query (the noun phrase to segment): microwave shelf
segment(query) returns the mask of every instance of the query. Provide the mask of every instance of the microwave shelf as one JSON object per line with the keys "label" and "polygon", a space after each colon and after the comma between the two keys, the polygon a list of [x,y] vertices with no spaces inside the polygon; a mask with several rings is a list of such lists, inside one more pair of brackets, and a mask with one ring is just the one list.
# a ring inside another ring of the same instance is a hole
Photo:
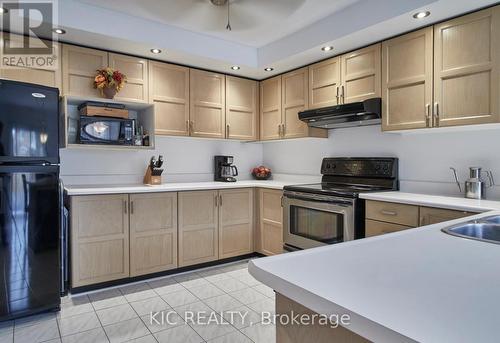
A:
{"label": "microwave shelf", "polygon": [[[60,98],[60,148],[96,149],[111,150],[153,150],[155,141],[154,133],[155,131],[154,104],[120,101],[116,101],[111,99],[95,98],[89,98],[69,96],[65,96]],[[113,144],[106,144],[89,142],[83,143],[80,142],[80,130],[81,118],[78,106],[88,101],[117,104],[123,104],[129,112],[129,119],[134,119],[138,127],[142,127],[144,131],[148,133],[149,137],[149,145],[145,146],[143,145]]]}

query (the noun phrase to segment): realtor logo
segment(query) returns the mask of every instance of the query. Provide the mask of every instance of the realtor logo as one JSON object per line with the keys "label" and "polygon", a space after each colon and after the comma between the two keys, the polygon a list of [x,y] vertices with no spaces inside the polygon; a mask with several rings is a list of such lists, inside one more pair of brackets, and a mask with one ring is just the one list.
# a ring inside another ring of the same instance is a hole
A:
{"label": "realtor logo", "polygon": [[6,68],[24,68],[47,69],[56,69],[58,65],[57,60],[58,49],[56,40],[57,36],[53,32],[56,16],[57,3],[54,1],[1,1],[2,14],[0,16],[2,34],[0,55],[1,57],[1,67]]}

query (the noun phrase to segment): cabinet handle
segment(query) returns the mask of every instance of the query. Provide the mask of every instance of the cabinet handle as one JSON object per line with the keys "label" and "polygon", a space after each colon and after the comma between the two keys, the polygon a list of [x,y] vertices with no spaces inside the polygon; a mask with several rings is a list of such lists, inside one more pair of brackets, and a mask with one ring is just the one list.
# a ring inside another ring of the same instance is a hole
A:
{"label": "cabinet handle", "polygon": [[189,120],[186,120],[186,130],[189,136],[190,132],[190,124]]}
{"label": "cabinet handle", "polygon": [[190,127],[190,134],[192,134],[194,130],[194,121],[189,121]]}
{"label": "cabinet handle", "polygon": [[285,124],[282,124],[282,136],[284,137],[286,134],[286,128]]}
{"label": "cabinet handle", "polygon": [[278,132],[280,139],[282,136],[281,124],[278,124]]}
{"label": "cabinet handle", "polygon": [[126,200],[124,200],[123,203],[123,209],[125,214],[129,213],[128,212],[128,205]]}
{"label": "cabinet handle", "polygon": [[343,104],[344,102],[345,97],[344,90],[344,85],[341,86],[342,90],[341,95],[341,100]]}
{"label": "cabinet handle", "polygon": [[226,138],[229,138],[230,130],[230,124],[227,124],[226,127]]}
{"label": "cabinet handle", "polygon": [[132,200],[130,203],[130,214],[134,214],[134,203]]}
{"label": "cabinet handle", "polygon": [[438,102],[435,102],[434,105],[434,110],[435,126],[439,126],[439,106]]}
{"label": "cabinet handle", "polygon": [[393,211],[381,210],[380,213],[385,215],[396,216],[397,214],[397,212]]}
{"label": "cabinet handle", "polygon": [[425,106],[426,114],[426,127],[430,127],[430,104],[427,103]]}
{"label": "cabinet handle", "polygon": [[284,206],[283,202],[284,198],[282,195],[280,199],[281,207],[285,207]]}
{"label": "cabinet handle", "polygon": [[222,195],[219,195],[219,200],[220,202],[219,206],[222,207]]}
{"label": "cabinet handle", "polygon": [[339,88],[337,85],[336,90],[336,96],[337,104],[339,104]]}

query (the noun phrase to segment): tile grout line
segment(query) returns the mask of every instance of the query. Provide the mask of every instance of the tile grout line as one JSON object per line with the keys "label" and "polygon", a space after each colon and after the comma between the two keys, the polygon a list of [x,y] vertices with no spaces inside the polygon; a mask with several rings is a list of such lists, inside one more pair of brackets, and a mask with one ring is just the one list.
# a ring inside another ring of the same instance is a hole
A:
{"label": "tile grout line", "polygon": [[92,301],[88,295],[87,296],[96,316],[101,326],[102,331],[104,332],[105,336],[109,343],[111,341],[107,334],[106,330],[105,330],[103,325],[97,313],[97,311]]}

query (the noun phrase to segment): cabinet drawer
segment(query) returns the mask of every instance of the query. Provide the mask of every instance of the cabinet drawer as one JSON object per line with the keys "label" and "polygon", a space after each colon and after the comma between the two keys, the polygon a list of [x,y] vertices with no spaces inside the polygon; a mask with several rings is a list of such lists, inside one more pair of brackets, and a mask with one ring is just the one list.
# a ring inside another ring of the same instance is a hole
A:
{"label": "cabinet drawer", "polygon": [[366,218],[381,221],[414,227],[418,226],[419,212],[418,206],[394,203],[377,201],[366,201]]}
{"label": "cabinet drawer", "polygon": [[464,211],[437,208],[425,207],[420,207],[420,226],[434,224],[465,217],[474,215],[475,213]]}
{"label": "cabinet drawer", "polygon": [[365,224],[365,236],[370,237],[379,235],[389,233],[395,232],[408,229],[412,227],[397,224],[389,223],[366,219]]}

